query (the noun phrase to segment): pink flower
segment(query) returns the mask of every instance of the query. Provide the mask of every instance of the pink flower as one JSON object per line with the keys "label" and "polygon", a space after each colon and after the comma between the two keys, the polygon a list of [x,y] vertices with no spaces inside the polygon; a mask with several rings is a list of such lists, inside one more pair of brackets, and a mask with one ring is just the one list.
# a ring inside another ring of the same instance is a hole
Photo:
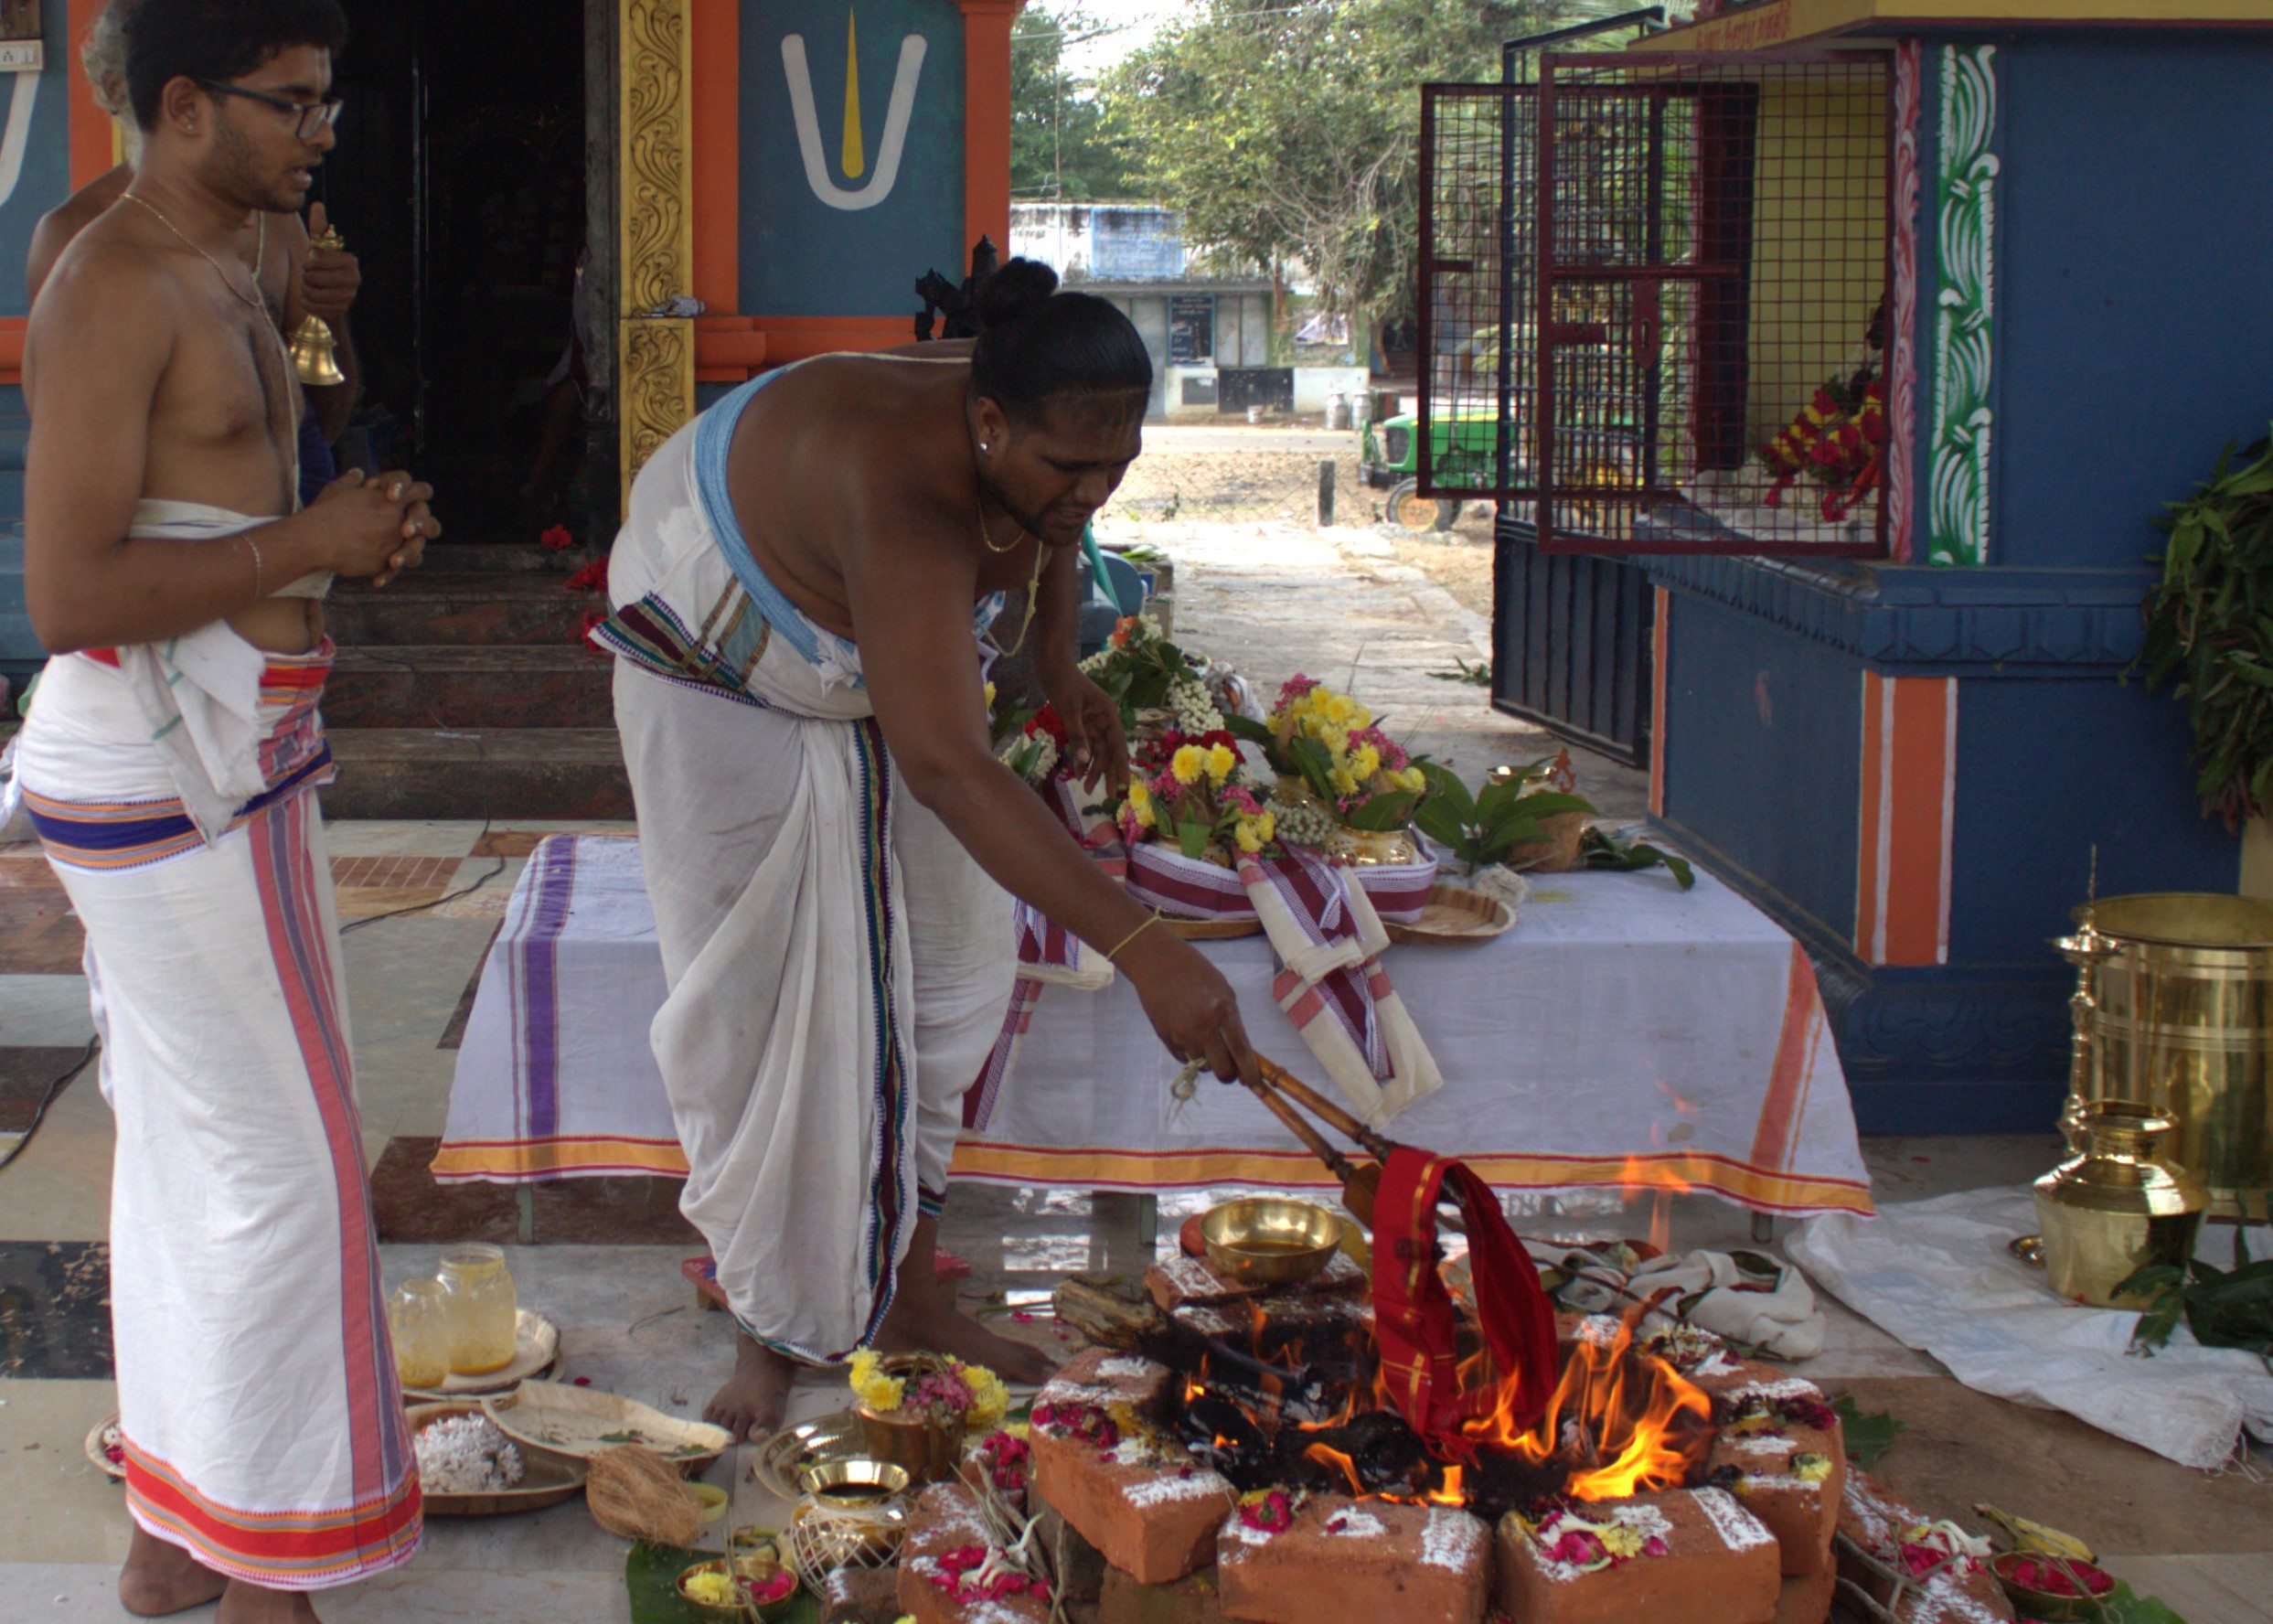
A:
{"label": "pink flower", "polygon": [[573,545],[574,540],[572,534],[565,525],[556,524],[542,531],[539,538],[539,546],[547,551],[566,550]]}
{"label": "pink flower", "polygon": [[1274,709],[1283,710],[1320,685],[1318,680],[1298,673],[1284,682]]}

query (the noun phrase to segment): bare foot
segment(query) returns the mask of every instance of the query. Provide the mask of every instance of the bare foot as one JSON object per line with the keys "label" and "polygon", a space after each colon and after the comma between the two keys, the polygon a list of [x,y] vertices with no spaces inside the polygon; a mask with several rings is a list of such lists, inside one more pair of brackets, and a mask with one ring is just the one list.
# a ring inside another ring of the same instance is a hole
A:
{"label": "bare foot", "polygon": [[118,1594],[125,1611],[144,1618],[162,1617],[209,1603],[221,1596],[230,1581],[197,1562],[187,1550],[154,1536],[137,1524],[119,1578]]}
{"label": "bare foot", "polygon": [[935,1290],[924,1289],[924,1283],[910,1281],[901,1290],[873,1344],[883,1352],[937,1352],[989,1368],[1008,1382],[1029,1384],[1043,1383],[1054,1373],[1058,1362],[1040,1350],[994,1333],[974,1320],[945,1306]]}
{"label": "bare foot", "polygon": [[229,1583],[215,1616],[214,1624],[318,1624],[318,1617],[307,1594],[270,1589],[236,1580]]}
{"label": "bare foot", "polygon": [[732,1375],[712,1396],[704,1410],[704,1421],[727,1428],[740,1441],[769,1434],[780,1426],[785,1413],[787,1397],[797,1367],[792,1362],[738,1330],[736,1367]]}

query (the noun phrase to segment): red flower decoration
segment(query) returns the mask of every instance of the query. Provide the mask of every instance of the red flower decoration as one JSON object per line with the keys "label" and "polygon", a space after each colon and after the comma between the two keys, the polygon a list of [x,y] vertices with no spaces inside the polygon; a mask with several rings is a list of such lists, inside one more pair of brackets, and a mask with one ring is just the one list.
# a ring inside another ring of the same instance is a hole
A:
{"label": "red flower decoration", "polygon": [[571,576],[564,584],[568,591],[605,591],[608,581],[608,555],[603,554],[594,559]]}
{"label": "red flower decoration", "polygon": [[574,545],[574,537],[565,525],[556,524],[543,531],[539,539],[540,547],[549,551],[565,550]]}

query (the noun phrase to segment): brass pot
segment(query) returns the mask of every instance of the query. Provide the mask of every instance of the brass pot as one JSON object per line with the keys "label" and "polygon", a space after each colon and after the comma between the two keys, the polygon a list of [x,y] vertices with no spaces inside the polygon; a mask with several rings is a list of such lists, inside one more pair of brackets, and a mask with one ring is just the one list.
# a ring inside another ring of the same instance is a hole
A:
{"label": "brass pot", "polygon": [[[952,1476],[960,1461],[967,1426],[962,1421],[938,1422],[927,1415],[874,1411],[863,1405],[857,1411],[869,1458],[902,1469],[911,1485],[920,1486]],[[943,1368],[940,1362],[924,1353],[886,1356],[878,1366],[882,1374],[912,1380]]]}
{"label": "brass pot", "polygon": [[1211,1208],[1201,1218],[1201,1237],[1208,1259],[1222,1273],[1243,1283],[1275,1287],[1310,1278],[1327,1268],[1340,1245],[1342,1224],[1333,1213],[1311,1202],[1279,1197],[1240,1198]]}
{"label": "brass pot", "polygon": [[2085,1121],[2090,1149],[2035,1181],[2035,1205],[2043,1237],[2043,1258],[2054,1291],[2087,1306],[2116,1307],[2115,1289],[2125,1278],[2150,1264],[2182,1265],[2191,1254],[2208,1193],[2188,1173],[2156,1159],[2159,1147],[2172,1132],[2172,1123],[2139,1102],[2103,1099],[2087,1108]]}
{"label": "brass pot", "polygon": [[1360,830],[1344,826],[1338,828],[1324,848],[1327,854],[1354,868],[1413,865],[1422,860],[1420,847],[1408,829],[1380,831]]}
{"label": "brass pot", "polygon": [[2273,903],[2218,893],[2151,893],[2103,899],[2076,915],[2097,951],[2069,954],[2085,977],[2086,1053],[2069,1106],[2071,1126],[2082,1106],[2104,1099],[2139,1100],[2175,1124],[2164,1155],[2204,1185],[2216,1207],[2265,1218],[2273,1187]]}

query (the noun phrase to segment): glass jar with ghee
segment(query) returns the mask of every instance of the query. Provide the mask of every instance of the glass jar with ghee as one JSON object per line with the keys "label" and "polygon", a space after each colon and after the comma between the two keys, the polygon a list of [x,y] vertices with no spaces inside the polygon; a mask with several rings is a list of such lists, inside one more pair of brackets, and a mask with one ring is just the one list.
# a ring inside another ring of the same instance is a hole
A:
{"label": "glass jar with ghee", "polygon": [[447,1249],[440,1260],[440,1283],[446,1308],[452,1373],[467,1376],[492,1373],[510,1363],[515,1354],[518,1320],[516,1289],[501,1248],[488,1244],[470,1243]]}
{"label": "glass jar with ghee", "polygon": [[438,1388],[450,1374],[451,1346],[443,1288],[437,1279],[409,1280],[397,1286],[389,1299],[389,1320],[400,1384],[407,1389],[430,1390]]}

